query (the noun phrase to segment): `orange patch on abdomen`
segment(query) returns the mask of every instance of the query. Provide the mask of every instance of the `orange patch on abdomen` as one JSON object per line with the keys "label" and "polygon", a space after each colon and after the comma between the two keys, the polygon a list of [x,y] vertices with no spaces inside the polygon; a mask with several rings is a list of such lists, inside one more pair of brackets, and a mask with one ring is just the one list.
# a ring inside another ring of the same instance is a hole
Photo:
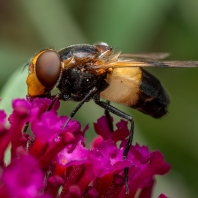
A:
{"label": "orange patch on abdomen", "polygon": [[139,86],[141,82],[142,74],[142,72],[140,68],[136,67],[132,68],[119,68],[113,69],[112,73],[109,75],[107,79],[106,79],[109,84],[109,85],[104,91],[100,93],[101,97],[110,101],[127,105],[127,106],[131,106],[136,104],[138,100],[139,96],[138,94],[140,90],[139,91]]}

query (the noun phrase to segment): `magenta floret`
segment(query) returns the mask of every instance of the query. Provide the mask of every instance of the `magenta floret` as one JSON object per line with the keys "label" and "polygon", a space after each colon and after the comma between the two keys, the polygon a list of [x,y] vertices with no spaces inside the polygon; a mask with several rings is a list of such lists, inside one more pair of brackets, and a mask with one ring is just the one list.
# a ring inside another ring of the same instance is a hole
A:
{"label": "magenta floret", "polygon": [[[125,198],[138,196],[138,198],[151,198],[156,175],[162,175],[167,173],[170,169],[170,165],[166,163],[162,154],[158,151],[149,152],[148,147],[137,144],[131,147],[127,159],[123,159],[123,152],[129,132],[126,121],[122,120],[115,125],[117,127],[113,133],[109,130],[106,118],[104,115],[93,125],[98,136],[93,139],[90,148],[86,147],[85,136],[89,126],[82,130],[79,122],[72,119],[64,130],[63,126],[68,117],[64,116],[58,116],[57,111],[60,105],[57,100],[50,111],[46,111],[51,103],[51,99],[42,99],[37,98],[33,100],[15,99],[12,104],[13,111],[9,118],[10,126],[6,128],[6,115],[4,111],[0,111],[0,165],[1,171],[0,180],[1,184],[0,189],[0,197],[9,198],[15,197],[30,198],[66,198],[72,197],[93,198],[104,197]],[[129,188],[130,196],[126,195],[124,176],[123,171],[125,167],[129,167]],[[7,166],[4,161],[5,152],[9,145],[11,145],[10,150],[11,155],[9,164]],[[31,129],[30,134],[23,132],[23,127],[28,121]],[[161,194],[158,198],[165,198],[165,194]]]}

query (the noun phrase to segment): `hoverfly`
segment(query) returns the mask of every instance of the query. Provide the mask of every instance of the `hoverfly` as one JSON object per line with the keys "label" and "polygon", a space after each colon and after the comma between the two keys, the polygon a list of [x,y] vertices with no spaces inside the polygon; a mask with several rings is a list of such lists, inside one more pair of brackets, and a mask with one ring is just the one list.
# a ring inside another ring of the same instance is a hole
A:
{"label": "hoverfly", "polygon": [[[131,125],[128,141],[123,153],[123,157],[126,158],[132,143],[134,127],[134,122],[132,117],[121,111],[109,104],[110,101],[126,105],[138,110],[155,118],[159,118],[167,113],[167,107],[169,103],[169,98],[165,90],[158,79],[147,71],[141,67],[198,67],[198,61],[159,61],[167,56],[167,54],[121,54],[121,52],[114,52],[113,48],[104,43],[99,43],[94,45],[82,44],[72,45],[57,52],[53,49],[45,49],[36,54],[32,59],[29,65],[29,74],[27,78],[28,94],[31,97],[51,97],[51,90],[56,86],[61,92],[55,97],[49,108],[50,109],[55,100],[76,101],[79,103],[70,115],[70,117],[64,125],[64,128],[69,121],[83,104],[93,99],[95,103],[105,109],[107,116],[109,111],[110,112],[129,121]],[[128,168],[124,169],[126,189],[128,192]],[[101,97],[107,100],[108,102],[100,101]]]}

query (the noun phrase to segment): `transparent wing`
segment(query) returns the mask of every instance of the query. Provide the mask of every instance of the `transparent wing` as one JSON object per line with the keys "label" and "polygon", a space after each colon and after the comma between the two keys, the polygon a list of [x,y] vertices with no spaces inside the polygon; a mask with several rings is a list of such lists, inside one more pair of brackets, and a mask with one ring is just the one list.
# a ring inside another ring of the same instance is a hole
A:
{"label": "transparent wing", "polygon": [[171,61],[167,60],[163,61],[158,59],[162,59],[168,56],[168,53],[164,53],[138,54],[120,54],[120,52],[117,53],[103,58],[102,58],[95,62],[95,64],[91,66],[92,69],[109,68],[131,67],[165,67],[184,68],[189,68],[198,67],[198,61]]}
{"label": "transparent wing", "polygon": [[136,58],[149,59],[153,59],[158,60],[166,58],[171,55],[168,53],[137,53],[135,54],[120,54],[119,59],[123,59],[132,58],[132,59]]}

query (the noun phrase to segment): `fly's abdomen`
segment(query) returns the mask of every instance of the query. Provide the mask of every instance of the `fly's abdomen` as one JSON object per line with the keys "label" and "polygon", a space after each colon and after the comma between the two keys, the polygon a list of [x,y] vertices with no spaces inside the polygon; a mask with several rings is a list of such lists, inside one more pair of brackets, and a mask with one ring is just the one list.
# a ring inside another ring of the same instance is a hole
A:
{"label": "fly's abdomen", "polygon": [[113,69],[112,73],[108,76],[107,81],[109,85],[100,95],[104,98],[110,101],[123,104],[138,110],[155,118],[161,117],[167,113],[167,106],[169,103],[169,98],[165,90],[158,79],[148,72],[138,67],[132,68],[119,68]]}
{"label": "fly's abdomen", "polygon": [[132,67],[134,68],[119,68],[113,69],[112,73],[106,77],[108,78],[106,79],[109,84],[109,85],[100,95],[104,98],[110,101],[127,105],[127,106],[131,106],[135,105],[138,101],[139,95],[138,96],[139,91],[139,87],[141,79],[141,69],[137,67]]}
{"label": "fly's abdomen", "polygon": [[132,106],[131,107],[136,109],[155,118],[159,118],[166,114],[167,112],[167,107],[170,101],[168,95],[166,91],[157,78],[145,70],[144,71],[141,67],[142,72],[141,83],[140,81],[139,90],[139,98],[136,104]]}

